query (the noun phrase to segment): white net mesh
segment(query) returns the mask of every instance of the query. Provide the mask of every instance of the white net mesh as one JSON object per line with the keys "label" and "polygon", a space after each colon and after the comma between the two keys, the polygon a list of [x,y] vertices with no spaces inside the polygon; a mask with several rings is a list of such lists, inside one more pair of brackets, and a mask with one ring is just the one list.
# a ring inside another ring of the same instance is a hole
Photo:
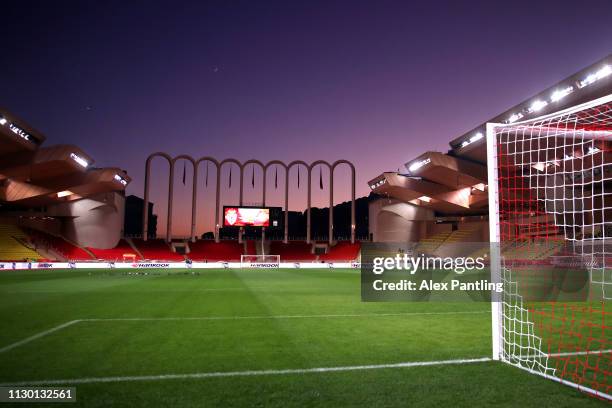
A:
{"label": "white net mesh", "polygon": [[612,329],[609,322],[612,313],[607,301],[612,297],[612,144],[612,95],[593,102],[527,122],[489,127],[489,140],[496,143],[496,157],[488,159],[496,166],[497,180],[490,180],[497,192],[498,218],[499,233],[501,257],[501,278],[504,284],[501,312],[502,359],[519,367],[578,386],[601,397],[608,398],[612,384]]}

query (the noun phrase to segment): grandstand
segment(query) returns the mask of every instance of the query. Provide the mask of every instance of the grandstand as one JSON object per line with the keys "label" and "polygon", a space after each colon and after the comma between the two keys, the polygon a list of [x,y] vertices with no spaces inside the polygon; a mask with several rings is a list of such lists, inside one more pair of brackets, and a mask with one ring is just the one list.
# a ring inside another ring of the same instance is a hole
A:
{"label": "grandstand", "polygon": [[29,229],[29,235],[36,245],[38,251],[45,251],[50,254],[49,258],[51,259],[55,258],[58,260],[74,262],[77,261],[90,261],[94,259],[93,255],[90,251],[71,242],[65,238],[46,233],[42,231]]}
{"label": "grandstand", "polygon": [[42,133],[6,109],[0,108],[0,215],[6,224],[14,227],[4,226],[3,234],[10,235],[11,239],[4,238],[6,256],[33,259],[47,258],[53,260],[92,260],[96,257],[88,248],[105,250],[115,248],[120,242],[123,224],[124,191],[131,178],[121,169],[112,167],[104,168],[93,167],[94,158],[75,145],[60,145],[42,146],[47,139]]}
{"label": "grandstand", "polygon": [[171,248],[164,240],[158,239],[149,240],[145,241],[141,239],[133,239],[134,248],[142,255],[143,260],[156,261],[184,261],[186,257],[173,251]]}
{"label": "grandstand", "polygon": [[113,248],[108,249],[90,248],[92,247],[85,248],[93,255],[95,259],[115,261],[118,262],[118,261],[131,260],[142,259],[142,257],[138,251],[125,239],[121,239],[117,245]]}
{"label": "grandstand", "polygon": [[[609,94],[612,90],[612,78],[607,67],[612,67],[612,55],[600,60],[571,76],[545,89],[536,95],[485,121],[468,132],[449,141],[450,149],[445,153],[428,151],[405,163],[405,171],[385,172],[372,179],[368,183],[372,192],[381,197],[369,203],[370,234],[375,242],[418,242],[418,249],[432,253],[445,244],[464,242],[489,242],[488,176],[487,172],[486,123],[509,123],[526,120],[577,105]],[[518,233],[526,240],[532,240],[543,234],[563,240],[563,236],[549,214],[536,214],[528,220],[523,222]],[[529,258],[538,258],[540,254],[527,254]],[[534,100],[539,102],[534,108]]]}
{"label": "grandstand", "polygon": [[270,253],[273,254],[280,255],[282,260],[293,261],[315,261],[317,257],[314,252],[313,246],[305,242],[295,241],[290,241],[287,243],[276,241],[270,242]]}
{"label": "grandstand", "polygon": [[[227,241],[216,242],[211,240],[201,240],[190,244],[189,246],[190,251],[187,256],[190,259],[194,261],[202,261],[209,262],[222,261],[235,262],[239,261],[244,250],[243,246],[236,241],[231,240]],[[249,246],[250,250],[254,252],[254,241],[246,241],[251,244]]]}
{"label": "grandstand", "polygon": [[329,262],[340,262],[353,261],[359,259],[360,249],[360,242],[352,243],[345,241],[339,241],[334,245],[329,248],[328,252],[320,255],[318,259],[322,261]]}
{"label": "grandstand", "polygon": [[7,224],[0,224],[0,261],[12,261],[35,260],[39,260],[41,257],[32,247],[25,233],[15,226]]}
{"label": "grandstand", "polygon": [[[313,261],[354,260],[359,258],[359,243],[336,242],[333,236],[323,237],[328,242],[288,241],[286,225],[284,242],[241,239],[243,234],[238,234],[238,242],[229,240],[214,243],[196,239],[193,230],[191,242],[175,241],[168,235],[165,240],[126,239],[122,236],[124,193],[130,177],[118,168],[94,168],[94,158],[75,145],[44,145],[46,136],[7,110],[0,108],[0,158],[0,185],[1,213],[24,231],[10,240],[13,257],[20,259],[54,259],[60,261],[130,260],[201,261],[235,261],[242,255],[278,255],[285,261]],[[591,72],[612,63],[612,57],[608,56],[525,101],[492,118],[463,135],[451,140],[449,151],[445,153],[428,151],[407,162],[405,172],[386,172],[368,182],[372,192],[381,198],[370,201],[369,225],[371,240],[379,242],[407,241],[418,243],[417,250],[429,253],[443,252],[447,247],[464,242],[486,242],[490,238],[487,224],[488,210],[487,159],[484,134],[486,122],[507,123],[521,116],[521,120],[559,110],[609,93],[612,76],[603,76],[583,86],[578,85]],[[563,240],[563,236],[548,215],[537,215],[516,232],[525,240],[536,239],[546,225],[546,234]],[[531,111],[530,101],[553,94],[557,89],[570,90],[536,111]],[[549,254],[537,252],[523,255],[530,259],[538,259]]]}
{"label": "grandstand", "polygon": [[[333,189],[326,226],[328,235],[313,240],[311,231],[310,197],[307,205],[306,240],[289,240],[287,197],[284,210],[278,208],[277,232],[266,239],[265,226],[255,230],[259,234],[243,234],[243,228],[231,230],[237,239],[220,239],[218,223],[212,235],[214,239],[197,239],[194,207],[190,238],[173,236],[169,227],[164,240],[148,234],[148,193],[143,201],[143,236],[125,237],[125,190],[131,178],[117,167],[93,168],[94,158],[75,145],[42,146],[47,138],[12,113],[0,108],[0,260],[3,268],[16,270],[5,274],[9,279],[24,279],[25,292],[40,292],[40,287],[28,288],[26,279],[40,279],[43,289],[72,290],[46,282],[47,275],[18,275],[25,268],[85,269],[73,274],[83,289],[76,303],[87,311],[58,322],[60,329],[88,322],[91,338],[109,336],[96,353],[114,360],[102,367],[105,383],[117,378],[110,368],[118,360],[122,364],[140,354],[139,342],[146,344],[154,361],[165,369],[169,363],[167,356],[184,353],[182,363],[196,371],[202,366],[190,365],[196,358],[199,365],[218,357],[213,351],[229,347],[219,354],[218,365],[210,364],[209,373],[219,374],[233,363],[243,371],[253,361],[276,373],[303,361],[302,351],[309,348],[314,361],[322,355],[320,367],[331,361],[349,367],[370,367],[371,344],[384,345],[388,335],[394,336],[383,361],[394,361],[398,353],[410,361],[456,361],[458,350],[479,363],[491,355],[487,334],[491,326],[503,334],[493,336],[493,358],[578,386],[586,384],[591,392],[608,399],[611,388],[609,326],[605,321],[611,315],[604,302],[549,303],[539,308],[526,305],[516,291],[504,299],[503,305],[436,305],[434,312],[422,305],[389,307],[356,304],[357,269],[364,244],[355,239],[355,170],[350,162],[339,160],[335,164],[351,164],[353,196],[350,203],[350,240],[340,240],[334,232]],[[531,272],[530,265],[540,265],[556,286],[547,295],[584,283],[586,260],[610,265],[609,253],[604,249],[595,250],[599,241],[609,236],[610,143],[580,142],[581,150],[564,151],[564,147],[525,165],[516,159],[500,168],[502,193],[490,194],[490,160],[485,144],[486,123],[451,141],[448,153],[427,151],[406,163],[404,172],[384,172],[370,181],[369,230],[373,242],[414,243],[414,251],[438,256],[481,256],[493,259],[485,263],[494,270],[497,267],[496,250],[486,244],[492,238],[490,218],[492,196],[502,203],[502,214],[494,220],[503,232],[498,255],[503,259],[504,283],[515,284]],[[612,65],[612,55],[486,122],[497,122],[500,128],[573,106],[612,93],[612,75],[588,76]],[[435,339],[435,347],[398,348],[408,335]],[[601,276],[591,281],[603,287],[603,299],[610,299],[609,268],[600,268]],[[607,113],[611,107],[589,108],[586,114],[575,114],[569,124]],[[274,268],[274,270],[249,273],[243,255],[266,261],[260,269]],[[575,280],[557,266],[577,259],[581,263]],[[22,328],[25,343],[18,338],[4,342],[15,348],[39,337]],[[76,358],[70,361],[83,378],[94,378]],[[73,304],[62,299],[51,312],[60,314]],[[376,310],[370,315],[384,322],[360,327],[368,320],[364,311]],[[151,268],[144,272],[107,272],[108,269]],[[93,326],[126,324],[115,332],[104,327],[97,332]],[[295,354],[283,361],[286,344],[296,347]],[[109,347],[126,346],[127,353],[108,354]],[[72,343],[61,337],[45,351]],[[63,362],[50,365],[51,378],[62,378],[53,366],[62,367]],[[187,268],[210,269],[205,279]],[[547,96],[550,103],[533,108],[534,101]],[[241,355],[243,344],[255,344],[255,350]],[[134,279],[131,293],[120,279]],[[41,326],[41,338],[57,329]],[[311,320],[293,331],[297,319]],[[39,302],[35,315],[46,309],[46,302]],[[515,153],[514,147],[504,147],[506,157]],[[608,128],[587,129],[586,132],[609,132]],[[535,187],[525,188],[521,183],[535,180]],[[316,270],[312,274],[297,270],[304,266]],[[115,296],[116,304],[97,303]],[[506,132],[523,136],[517,126]],[[22,299],[6,309],[14,313]],[[220,324],[227,320],[233,325],[229,330]],[[116,292],[104,292],[108,287],[120,287]],[[336,323],[332,320],[353,319],[351,322]],[[92,279],[107,278],[110,285]],[[158,328],[158,320],[171,328]],[[164,336],[180,333],[166,342]],[[177,280],[178,274],[193,281]]]}
{"label": "grandstand", "polygon": [[[332,236],[315,254],[316,240],[288,241],[288,226],[285,226],[285,243],[277,242],[242,240],[242,234],[238,234],[238,243],[234,240],[220,241],[217,233],[216,242],[197,240],[193,234],[191,241],[175,240],[169,234],[164,241],[155,239],[123,237],[125,209],[125,189],[131,181],[129,176],[117,167],[102,168],[94,167],[94,158],[76,145],[44,145],[46,137],[32,126],[5,109],[0,109],[0,214],[7,222],[3,235],[4,251],[2,257],[6,260],[27,260],[46,259],[63,262],[85,262],[106,261],[110,262],[157,261],[182,262],[189,260],[197,262],[239,261],[243,254],[261,255],[277,254],[287,261],[311,261],[358,258],[358,245],[336,244]],[[335,167],[347,163],[353,172],[352,182],[354,191],[354,167],[347,161],[338,161],[332,164],[318,163]],[[355,201],[353,196],[351,207],[352,223],[355,224]],[[355,230],[354,226],[349,234],[354,241]],[[288,165],[303,165],[302,161]],[[330,220],[329,231],[333,227]]]}
{"label": "grandstand", "polygon": [[[492,293],[492,330],[493,358],[583,391],[602,399],[612,400],[610,317],[609,300],[612,296],[612,282],[610,265],[611,207],[611,139],[612,59],[611,55],[490,119],[451,141],[449,152],[426,152],[407,162],[404,172],[385,172],[368,182],[371,190],[382,197],[370,204],[370,233],[377,242],[415,242],[417,251],[443,256],[458,256],[464,246],[463,255],[490,257],[491,280],[504,284],[501,294]],[[488,250],[483,244],[478,248],[466,244],[490,241],[494,243]]]}

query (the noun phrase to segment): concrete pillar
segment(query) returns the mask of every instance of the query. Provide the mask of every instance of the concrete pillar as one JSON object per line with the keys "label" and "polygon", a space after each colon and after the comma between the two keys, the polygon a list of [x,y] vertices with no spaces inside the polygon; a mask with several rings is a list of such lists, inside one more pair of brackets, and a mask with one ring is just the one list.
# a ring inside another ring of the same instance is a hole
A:
{"label": "concrete pillar", "polygon": [[[158,157],[162,157],[168,162],[170,170],[172,167],[172,160],[169,155],[163,152],[157,152],[148,156],[146,160],[145,169],[144,201],[143,202],[143,240],[147,240],[149,231],[148,230],[148,211],[150,182],[150,166],[153,158]],[[171,180],[169,179],[169,185]]]}
{"label": "concrete pillar", "polygon": [[284,236],[283,241],[285,244],[288,243],[288,204],[289,190],[288,192],[289,186],[289,169],[286,169],[285,178],[285,190],[284,213]]}
{"label": "concrete pillar", "polygon": [[351,193],[351,243],[353,244],[355,243],[356,225],[356,216],[355,211],[356,213],[355,192],[355,183],[356,179],[355,170],[351,164],[352,175],[351,180],[352,178]]}
{"label": "concrete pillar", "polygon": [[170,168],[169,176],[168,197],[167,220],[166,243],[171,241],[172,228],[172,214],[173,200],[174,168],[174,163],[171,163]]}
{"label": "concrete pillar", "polygon": [[215,214],[215,242],[218,243],[220,242],[220,233],[219,229],[220,227],[219,223],[220,203],[220,180],[221,166],[217,167],[216,182],[216,191]]}
{"label": "concrete pillar", "polygon": [[333,237],[333,229],[334,231],[333,224],[333,190],[334,186],[333,179],[333,168],[330,168],[329,185],[329,208],[328,231],[328,242],[330,246],[334,243]]}
{"label": "concrete pillar", "polygon": [[148,236],[148,215],[149,193],[149,182],[150,162],[151,156],[146,161],[145,170],[144,191],[143,214],[143,226],[142,235],[143,233],[142,239],[147,242]]}
{"label": "concrete pillar", "polygon": [[311,170],[310,165],[307,170],[308,170],[307,179],[308,184],[307,195],[307,235],[306,240],[309,245],[311,242]]}
{"label": "concrete pillar", "polygon": [[199,162],[195,162],[193,165],[193,169],[192,192],[192,205],[191,228],[191,242],[196,242],[196,231],[197,209],[197,198],[198,174]]}

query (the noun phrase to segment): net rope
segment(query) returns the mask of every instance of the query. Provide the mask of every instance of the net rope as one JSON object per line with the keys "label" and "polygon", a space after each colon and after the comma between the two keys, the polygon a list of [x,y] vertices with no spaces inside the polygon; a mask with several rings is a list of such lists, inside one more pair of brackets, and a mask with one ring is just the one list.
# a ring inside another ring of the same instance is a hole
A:
{"label": "net rope", "polygon": [[[609,321],[612,313],[609,302],[612,297],[612,148],[612,98],[607,98],[527,122],[493,127],[496,142],[497,176],[501,262],[501,276],[504,286],[501,311],[502,360],[533,372],[575,384],[603,398],[609,398],[612,385],[612,328]],[[571,292],[570,301],[559,301],[564,292]]]}

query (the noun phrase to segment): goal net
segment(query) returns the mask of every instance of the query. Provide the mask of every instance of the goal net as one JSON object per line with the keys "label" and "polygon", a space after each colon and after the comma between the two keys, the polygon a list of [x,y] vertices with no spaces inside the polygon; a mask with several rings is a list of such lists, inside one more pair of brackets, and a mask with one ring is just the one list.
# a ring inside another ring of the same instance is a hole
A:
{"label": "goal net", "polygon": [[603,399],[612,400],[612,211],[612,95],[529,121],[506,124],[487,124],[492,278],[504,283],[503,293],[493,299],[493,357],[526,370],[574,387]]}
{"label": "goal net", "polygon": [[241,255],[241,268],[280,268],[280,255]]}

